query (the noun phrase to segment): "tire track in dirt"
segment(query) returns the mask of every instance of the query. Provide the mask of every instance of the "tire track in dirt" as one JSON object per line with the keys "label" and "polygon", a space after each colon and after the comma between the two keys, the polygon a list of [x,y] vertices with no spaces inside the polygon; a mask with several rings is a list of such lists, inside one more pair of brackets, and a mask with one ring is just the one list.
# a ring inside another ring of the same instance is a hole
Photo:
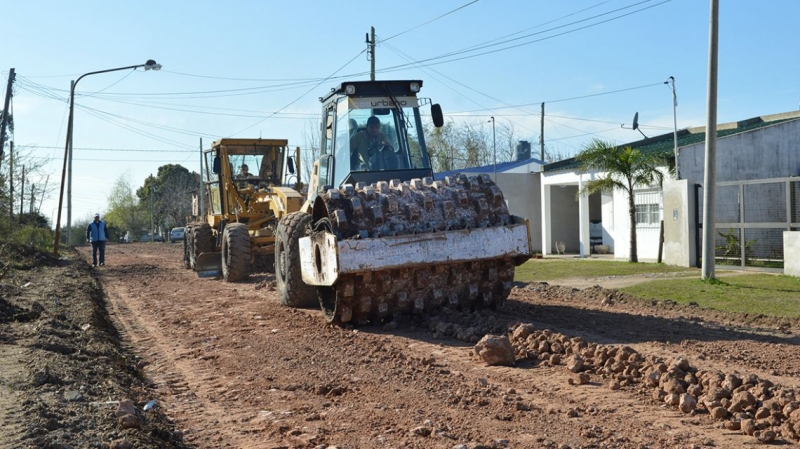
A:
{"label": "tire track in dirt", "polygon": [[21,394],[15,393],[14,385],[23,384],[28,373],[16,360],[20,355],[20,347],[3,345],[0,341],[0,441],[18,441],[25,430],[22,409],[19,404]]}
{"label": "tire track in dirt", "polygon": [[[150,364],[143,369],[152,380],[160,397],[159,401],[166,405],[167,413],[176,422],[176,428],[183,432],[185,441],[203,447],[213,447],[219,444],[245,449],[265,447],[268,442],[264,438],[255,439],[249,435],[262,433],[264,428],[255,417],[243,410],[227,407],[220,399],[230,394],[213,367],[193,356],[198,351],[184,348],[168,324],[172,321],[166,314],[159,317],[152,315],[151,301],[170,301],[163,297],[153,298],[147,295],[147,282],[140,288],[126,289],[117,287],[125,284],[117,282],[120,276],[129,275],[127,267],[108,267],[99,275],[106,288],[109,310],[112,318],[117,324],[122,338],[130,344]],[[187,274],[178,269],[168,275],[182,278]],[[205,300],[205,304],[210,308],[214,306],[213,301]],[[214,425],[206,426],[211,421]],[[160,282],[155,279],[149,282]]]}

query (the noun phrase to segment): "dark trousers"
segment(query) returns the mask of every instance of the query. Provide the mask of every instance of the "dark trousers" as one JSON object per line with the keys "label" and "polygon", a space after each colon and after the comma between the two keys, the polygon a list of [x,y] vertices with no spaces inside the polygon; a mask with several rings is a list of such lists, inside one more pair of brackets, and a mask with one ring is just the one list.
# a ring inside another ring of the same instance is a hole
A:
{"label": "dark trousers", "polygon": [[105,251],[106,241],[92,241],[92,257],[93,265],[96,266],[98,262],[97,255],[99,249],[99,263],[104,265]]}

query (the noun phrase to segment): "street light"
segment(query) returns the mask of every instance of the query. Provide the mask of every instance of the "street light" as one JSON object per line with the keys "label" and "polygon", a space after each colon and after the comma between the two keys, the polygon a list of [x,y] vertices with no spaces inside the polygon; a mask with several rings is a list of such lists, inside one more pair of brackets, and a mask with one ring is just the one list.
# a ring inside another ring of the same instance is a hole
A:
{"label": "street light", "polygon": [[495,117],[491,115],[490,120],[492,122],[493,136],[493,142],[494,164],[494,182],[497,183],[497,165],[496,148],[496,144],[495,121]]}
{"label": "street light", "polygon": [[58,255],[59,242],[60,238],[60,223],[64,192],[64,186],[68,162],[69,163],[70,173],[68,199],[68,243],[71,236],[71,178],[72,154],[73,120],[75,87],[80,80],[85,77],[91,75],[131,69],[134,70],[138,68],[144,67],[145,71],[150,70],[160,70],[162,66],[153,60],[149,60],[142,64],[134,65],[85,73],[76,79],[74,82],[71,82],[69,115],[68,119],[67,140],[65,146],[65,154],[61,180],[57,218],[56,222],[54,242],[54,255]]}
{"label": "street light", "polygon": [[673,99],[673,109],[674,129],[674,133],[673,137],[674,143],[675,170],[675,175],[676,179],[679,179],[678,151],[677,136],[677,121],[676,114],[677,100],[675,88],[675,78],[671,76],[663,84],[671,84],[672,95]]}

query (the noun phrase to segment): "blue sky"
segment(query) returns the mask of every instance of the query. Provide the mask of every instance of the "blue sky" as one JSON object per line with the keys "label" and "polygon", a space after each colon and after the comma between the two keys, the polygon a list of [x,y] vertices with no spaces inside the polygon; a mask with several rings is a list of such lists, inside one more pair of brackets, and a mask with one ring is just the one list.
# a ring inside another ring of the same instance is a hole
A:
{"label": "blue sky", "polygon": [[[636,111],[642,131],[649,136],[673,131],[672,91],[663,81],[676,77],[678,128],[705,125],[708,63],[709,0],[524,0],[290,1],[28,1],[6,6],[0,66],[3,87],[11,67],[17,71],[13,104],[15,148],[45,164],[27,183],[58,187],[63,160],[70,81],[88,72],[140,64],[151,58],[164,66],[160,72],[122,71],[89,76],[81,80],[76,91],[73,181],[73,222],[107,210],[106,199],[113,183],[124,175],[135,188],[161,165],[175,162],[197,171],[199,146],[221,137],[287,138],[292,146],[307,147],[318,130],[319,97],[345,79],[368,79],[365,36],[375,26],[377,78],[424,79],[423,95],[441,104],[447,118],[491,130],[490,115],[499,127],[512,127],[519,138],[539,142],[540,102],[545,102],[545,141],[549,149],[573,155],[594,136],[622,144],[642,136],[629,128]],[[798,45],[800,41],[800,0],[721,0],[718,117],[720,124],[761,115],[797,110],[800,100]],[[41,213],[52,218],[58,202],[57,190],[42,202]]]}

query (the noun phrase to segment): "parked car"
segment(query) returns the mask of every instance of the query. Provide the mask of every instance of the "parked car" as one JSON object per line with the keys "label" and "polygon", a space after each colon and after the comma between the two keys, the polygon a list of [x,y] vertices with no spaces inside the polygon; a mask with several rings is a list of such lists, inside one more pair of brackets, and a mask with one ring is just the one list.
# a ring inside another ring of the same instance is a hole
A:
{"label": "parked car", "polygon": [[184,238],[184,234],[185,230],[184,227],[176,227],[171,230],[170,235],[170,241],[173,242],[178,242],[183,240]]}
{"label": "parked car", "polygon": [[[140,238],[139,242],[150,242],[151,238],[150,234],[145,234]],[[163,236],[156,234],[152,239],[152,241],[157,242],[164,242],[165,240]]]}

